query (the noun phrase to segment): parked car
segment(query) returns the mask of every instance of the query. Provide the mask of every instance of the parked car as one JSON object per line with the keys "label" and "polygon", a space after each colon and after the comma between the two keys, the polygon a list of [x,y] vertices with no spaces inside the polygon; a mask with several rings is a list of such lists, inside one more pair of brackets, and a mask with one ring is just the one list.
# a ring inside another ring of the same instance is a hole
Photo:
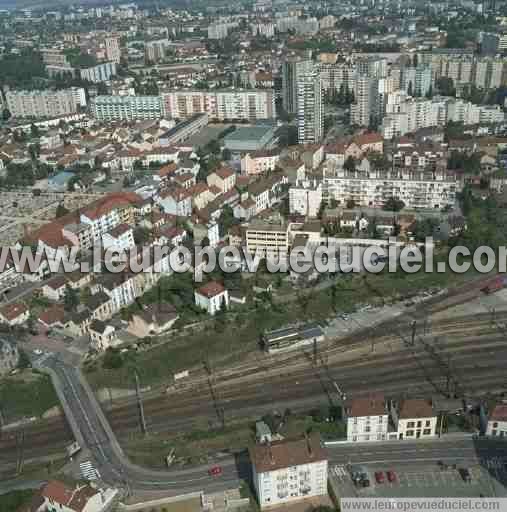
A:
{"label": "parked car", "polygon": [[469,470],[467,469],[469,468],[460,468],[459,471],[460,475],[464,482],[470,483],[471,481],[471,475]]}
{"label": "parked car", "polygon": [[33,352],[35,355],[39,356],[43,354],[43,351],[39,349],[34,349]]}
{"label": "parked car", "polygon": [[382,471],[379,471],[375,472],[375,479],[377,483],[377,484],[381,484],[385,482],[385,476],[383,472]]}
{"label": "parked car", "polygon": [[388,470],[387,473],[387,478],[389,482],[393,483],[397,481],[397,477],[395,472],[392,470]]}
{"label": "parked car", "polygon": [[208,474],[211,476],[220,476],[222,473],[222,469],[219,465],[211,467],[208,471]]}
{"label": "parked car", "polygon": [[351,474],[351,478],[354,484],[358,487],[370,487],[370,481],[366,469],[362,466],[352,466],[350,474]]}

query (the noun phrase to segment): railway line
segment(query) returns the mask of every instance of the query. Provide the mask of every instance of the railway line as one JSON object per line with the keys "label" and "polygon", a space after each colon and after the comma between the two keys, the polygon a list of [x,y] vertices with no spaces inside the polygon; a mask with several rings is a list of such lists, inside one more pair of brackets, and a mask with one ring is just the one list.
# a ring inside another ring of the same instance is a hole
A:
{"label": "railway line", "polygon": [[[319,355],[327,359],[326,363],[314,366],[310,359],[301,354],[290,358],[281,368],[277,361],[269,363],[259,376],[249,370],[223,379],[218,378],[214,384],[219,401],[223,406],[229,421],[236,417],[272,407],[272,403],[297,402],[297,397],[303,394],[314,404],[325,398],[326,390],[331,393],[333,380],[345,386],[350,396],[367,393],[373,387],[388,394],[406,391],[408,383],[410,392],[437,394],[436,386],[445,389],[446,377],[424,348],[418,344],[412,351],[391,331],[390,336],[383,335],[376,339],[377,346],[391,344],[391,352],[365,354],[334,364],[335,357],[343,356],[343,347],[331,345]],[[507,359],[507,345],[505,336],[492,326],[490,315],[484,314],[470,319],[466,318],[435,322],[431,325],[433,337],[450,337],[439,349],[442,357],[452,356],[454,371],[458,373],[458,377],[467,383],[466,388],[476,391],[507,388],[504,366]],[[203,383],[189,389],[150,398],[144,401],[145,413],[150,431],[162,431],[173,435],[208,420],[216,421],[216,410],[208,385]],[[73,440],[64,418],[45,424],[35,424],[25,429],[25,456],[34,458],[51,450],[56,453]],[[140,428],[135,404],[130,403],[106,412],[114,431],[123,439]],[[15,460],[19,451],[14,431],[10,436],[6,432],[0,442],[0,452],[4,462]],[[507,321],[507,316],[497,315],[497,322]],[[266,381],[266,374],[274,371],[278,374]],[[300,362],[297,366],[290,364],[292,360]],[[239,379],[241,385],[233,387]]]}

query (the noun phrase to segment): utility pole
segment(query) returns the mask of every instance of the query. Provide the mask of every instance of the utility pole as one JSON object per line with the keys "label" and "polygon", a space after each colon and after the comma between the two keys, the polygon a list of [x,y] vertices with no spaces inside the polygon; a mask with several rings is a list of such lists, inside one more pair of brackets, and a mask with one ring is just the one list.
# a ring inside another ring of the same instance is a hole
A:
{"label": "utility pole", "polygon": [[138,403],[140,416],[141,426],[142,433],[146,436],[148,432],[147,431],[146,420],[145,422],[144,408],[142,400],[139,381],[138,373],[135,369],[134,371],[136,384],[136,392]]}

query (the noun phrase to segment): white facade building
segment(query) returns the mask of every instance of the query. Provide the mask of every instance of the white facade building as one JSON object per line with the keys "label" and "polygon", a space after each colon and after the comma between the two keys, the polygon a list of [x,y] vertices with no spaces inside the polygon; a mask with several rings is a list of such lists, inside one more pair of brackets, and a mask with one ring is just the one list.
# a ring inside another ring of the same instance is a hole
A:
{"label": "white facade building", "polygon": [[289,189],[289,210],[291,214],[296,214],[311,217],[317,217],[319,212],[322,201],[322,185],[319,183],[304,181]]}
{"label": "white facade building", "polygon": [[297,90],[298,96],[297,106],[298,124],[298,140],[299,144],[312,144],[320,142],[323,136],[324,128],[323,104],[322,99],[322,92],[320,76],[316,71],[299,77]]}
{"label": "white facade building", "polygon": [[388,414],[383,394],[377,394],[364,398],[354,398],[346,408],[345,414],[347,422],[347,442],[361,442],[382,441],[387,440],[388,424]]}
{"label": "white facade building", "polygon": [[503,437],[507,437],[507,405],[501,404],[495,406],[491,414],[488,419],[486,435],[493,436]]}
{"label": "white facade building", "polygon": [[163,115],[162,108],[162,101],[160,96],[98,96],[92,100],[91,107],[92,116],[101,121],[140,120],[160,119]]}
{"label": "white facade building", "polygon": [[288,504],[302,499],[327,495],[328,461],[327,453],[321,445],[320,434],[313,433],[309,436],[295,440],[287,439],[264,444],[257,444],[249,450],[253,471],[253,482],[261,509],[275,505]]}
{"label": "white facade building", "polygon": [[241,89],[221,90],[203,91],[191,90],[169,91],[162,94],[162,99],[165,116],[177,119],[186,118],[199,113],[207,113],[210,119],[224,120],[229,119],[246,119],[251,120],[274,119],[276,115],[273,90]]}
{"label": "white facade building", "polygon": [[390,411],[393,423],[397,428],[397,432],[389,432],[389,439],[409,440],[420,439],[428,439],[437,435],[437,417],[429,401],[422,399],[406,399],[397,404],[392,404]]}
{"label": "white facade building", "polygon": [[194,292],[195,302],[197,306],[207,311],[207,314],[214,315],[223,308],[227,308],[229,305],[229,295],[227,290],[219,283],[215,281],[212,281],[202,286]]}
{"label": "white facade building", "polygon": [[6,98],[7,108],[13,117],[23,117],[42,118],[59,117],[76,113],[77,109],[74,92],[70,89],[55,91],[50,90],[30,91],[7,91]]}

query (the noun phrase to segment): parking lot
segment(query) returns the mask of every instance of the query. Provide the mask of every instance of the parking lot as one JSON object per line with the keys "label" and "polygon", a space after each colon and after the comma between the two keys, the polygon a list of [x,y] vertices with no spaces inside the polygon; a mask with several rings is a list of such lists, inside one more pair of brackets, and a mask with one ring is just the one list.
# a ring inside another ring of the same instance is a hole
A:
{"label": "parking lot", "polygon": [[[436,465],[418,467],[413,465],[390,468],[366,467],[367,472],[370,483],[369,487],[355,486],[352,481],[348,467],[340,465],[333,465],[329,472],[331,484],[338,496],[349,497],[371,497],[375,496],[384,497],[471,497],[500,495],[499,487],[503,487],[500,483],[496,475],[491,473],[491,469],[479,465],[467,466],[471,479],[467,483],[462,477],[459,468],[442,470]],[[396,477],[394,482],[389,482],[386,476],[386,469],[393,469]],[[383,471],[384,479],[383,483],[376,483],[375,471]],[[504,472],[504,465],[500,462],[495,463],[502,467],[499,471]],[[487,464],[487,460],[482,462]]]}

